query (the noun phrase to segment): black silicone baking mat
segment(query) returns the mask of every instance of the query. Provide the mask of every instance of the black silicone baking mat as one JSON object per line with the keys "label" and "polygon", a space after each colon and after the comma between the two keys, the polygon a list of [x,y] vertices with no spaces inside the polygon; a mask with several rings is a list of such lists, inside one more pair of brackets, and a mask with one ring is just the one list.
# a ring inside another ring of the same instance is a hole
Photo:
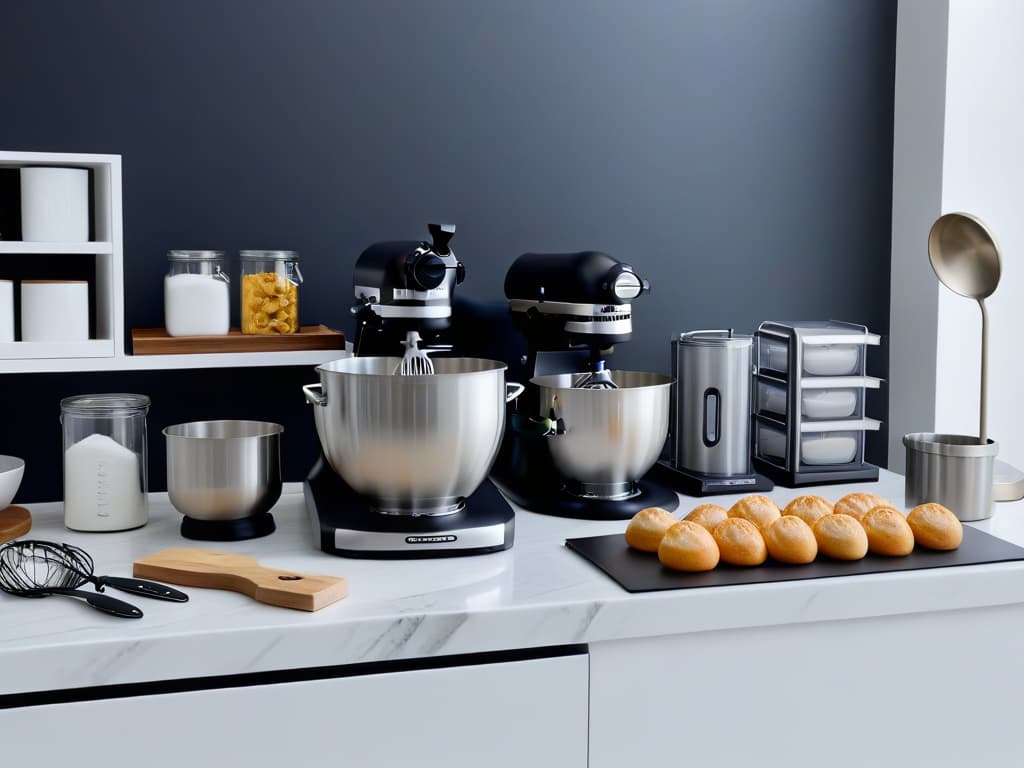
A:
{"label": "black silicone baking mat", "polygon": [[696,573],[674,571],[662,566],[654,553],[641,552],[628,547],[622,534],[569,539],[565,543],[567,547],[598,567],[628,592],[639,592],[763,583],[912,570],[1024,560],[1024,549],[969,526],[964,526],[963,540],[959,549],[949,552],[939,552],[916,548],[909,556],[892,558],[870,554],[861,560],[850,562],[833,560],[823,557],[808,565],[788,565],[769,560],[765,564],[755,567],[739,567],[722,563],[712,571]]}

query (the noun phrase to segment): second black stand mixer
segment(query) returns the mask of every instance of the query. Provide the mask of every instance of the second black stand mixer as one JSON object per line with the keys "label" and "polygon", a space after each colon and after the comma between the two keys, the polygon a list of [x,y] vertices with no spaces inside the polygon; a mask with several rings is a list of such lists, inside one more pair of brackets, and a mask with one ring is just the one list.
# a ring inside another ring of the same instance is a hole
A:
{"label": "second black stand mixer", "polygon": [[[630,340],[632,332],[631,302],[650,288],[648,282],[636,274],[631,266],[599,251],[556,254],[524,254],[515,261],[506,274],[505,291],[513,321],[527,343],[524,356],[508,343],[491,355],[508,363],[511,379],[531,383],[522,397],[509,406],[504,439],[491,475],[506,496],[525,509],[547,514],[588,519],[626,519],[645,507],[656,506],[671,510],[679,506],[677,493],[642,477],[661,453],[667,428],[671,378],[652,373],[612,371],[606,362],[613,345]],[[566,424],[561,409],[573,410],[577,420],[586,419],[588,424]],[[574,442],[554,443],[565,440],[576,429]],[[589,441],[584,434],[602,436]]]}

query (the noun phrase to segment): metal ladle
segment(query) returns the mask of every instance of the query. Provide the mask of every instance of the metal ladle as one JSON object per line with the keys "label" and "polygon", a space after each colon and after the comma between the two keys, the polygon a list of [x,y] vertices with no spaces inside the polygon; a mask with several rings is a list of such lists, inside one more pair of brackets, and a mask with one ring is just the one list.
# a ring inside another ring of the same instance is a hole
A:
{"label": "metal ladle", "polygon": [[987,440],[988,320],[988,315],[984,300],[993,294],[998,286],[1001,274],[1000,252],[994,238],[982,222],[973,216],[963,213],[950,213],[941,216],[932,226],[928,239],[929,260],[936,275],[942,284],[959,295],[977,300],[981,310],[982,328],[979,433],[980,442],[984,444]]}
{"label": "metal ladle", "polygon": [[[982,445],[987,443],[988,326],[989,322],[985,300],[995,292],[1001,278],[1001,261],[999,248],[994,237],[982,221],[969,214],[957,212],[940,215],[931,228],[928,239],[929,261],[940,282],[955,293],[978,301],[982,316],[981,370],[980,383],[979,440]],[[1004,462],[996,461],[995,497],[997,501],[1024,498],[1024,475]]]}

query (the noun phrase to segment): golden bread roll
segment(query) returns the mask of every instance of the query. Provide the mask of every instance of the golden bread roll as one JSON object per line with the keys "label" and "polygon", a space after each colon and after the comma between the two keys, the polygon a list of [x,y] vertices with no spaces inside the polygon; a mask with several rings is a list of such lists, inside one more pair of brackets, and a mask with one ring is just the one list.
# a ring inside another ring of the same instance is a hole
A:
{"label": "golden bread roll", "polygon": [[914,534],[904,515],[896,509],[889,507],[875,507],[864,515],[861,522],[868,538],[869,551],[875,554],[890,556],[904,556],[910,554],[914,547]]}
{"label": "golden bread roll", "polygon": [[728,513],[726,509],[720,506],[712,504],[701,504],[692,510],[684,519],[690,521],[697,523],[705,528],[710,532],[720,523],[727,519]]}
{"label": "golden bread roll", "polygon": [[813,526],[817,520],[825,515],[833,513],[833,505],[821,496],[809,495],[805,495],[793,498],[782,512],[782,516],[795,516],[801,519],[809,526]]}
{"label": "golden bread roll", "polygon": [[914,539],[918,545],[935,550],[955,550],[960,546],[963,534],[962,525],[953,512],[938,503],[926,503],[916,507],[908,514],[907,521],[913,532]]}
{"label": "golden bread roll", "polygon": [[739,500],[729,509],[728,514],[729,518],[738,518],[745,519],[755,524],[762,533],[777,519],[781,516],[781,511],[775,502],[768,497],[761,495],[751,495]]}
{"label": "golden bread roll", "polygon": [[626,542],[631,547],[642,551],[657,552],[662,539],[668,529],[678,521],[676,517],[666,510],[656,507],[646,508],[635,514],[628,524],[625,533]]}
{"label": "golden bread roll", "polygon": [[670,527],[661,542],[658,552],[658,558],[663,565],[671,569],[694,572],[713,570],[720,560],[719,549],[712,535],[700,524],[690,521],[682,520]]}
{"label": "golden bread roll", "polygon": [[893,508],[893,504],[885,498],[873,493],[859,492],[846,495],[837,501],[834,506],[834,513],[849,515],[860,521],[869,510],[879,506]]}
{"label": "golden bread roll", "polygon": [[752,521],[739,517],[730,517],[715,528],[712,534],[720,553],[721,560],[734,565],[753,566],[764,563],[767,556],[767,548],[763,537],[758,527]]}
{"label": "golden bread roll", "polygon": [[868,541],[866,533],[860,522],[854,517],[844,514],[832,514],[820,518],[813,527],[813,532],[817,541],[819,552],[833,558],[843,560],[858,560],[864,557],[868,550]]}
{"label": "golden bread roll", "polygon": [[805,564],[813,562],[817,555],[818,547],[816,539],[811,527],[800,517],[793,515],[784,515],[771,524],[764,536],[768,554],[777,561],[793,564]]}

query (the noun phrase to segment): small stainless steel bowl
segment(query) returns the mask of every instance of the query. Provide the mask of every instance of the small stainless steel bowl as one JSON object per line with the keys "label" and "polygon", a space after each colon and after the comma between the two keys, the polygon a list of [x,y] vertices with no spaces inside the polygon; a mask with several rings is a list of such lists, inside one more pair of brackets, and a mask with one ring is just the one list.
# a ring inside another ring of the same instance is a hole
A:
{"label": "small stainless steel bowl", "polygon": [[280,497],[282,486],[280,463],[280,438],[284,430],[280,424],[255,421],[218,420],[186,423],[170,426],[163,430],[166,439],[167,457],[167,482],[170,501],[179,512],[193,519],[216,521],[234,520],[260,515],[270,510]]}

